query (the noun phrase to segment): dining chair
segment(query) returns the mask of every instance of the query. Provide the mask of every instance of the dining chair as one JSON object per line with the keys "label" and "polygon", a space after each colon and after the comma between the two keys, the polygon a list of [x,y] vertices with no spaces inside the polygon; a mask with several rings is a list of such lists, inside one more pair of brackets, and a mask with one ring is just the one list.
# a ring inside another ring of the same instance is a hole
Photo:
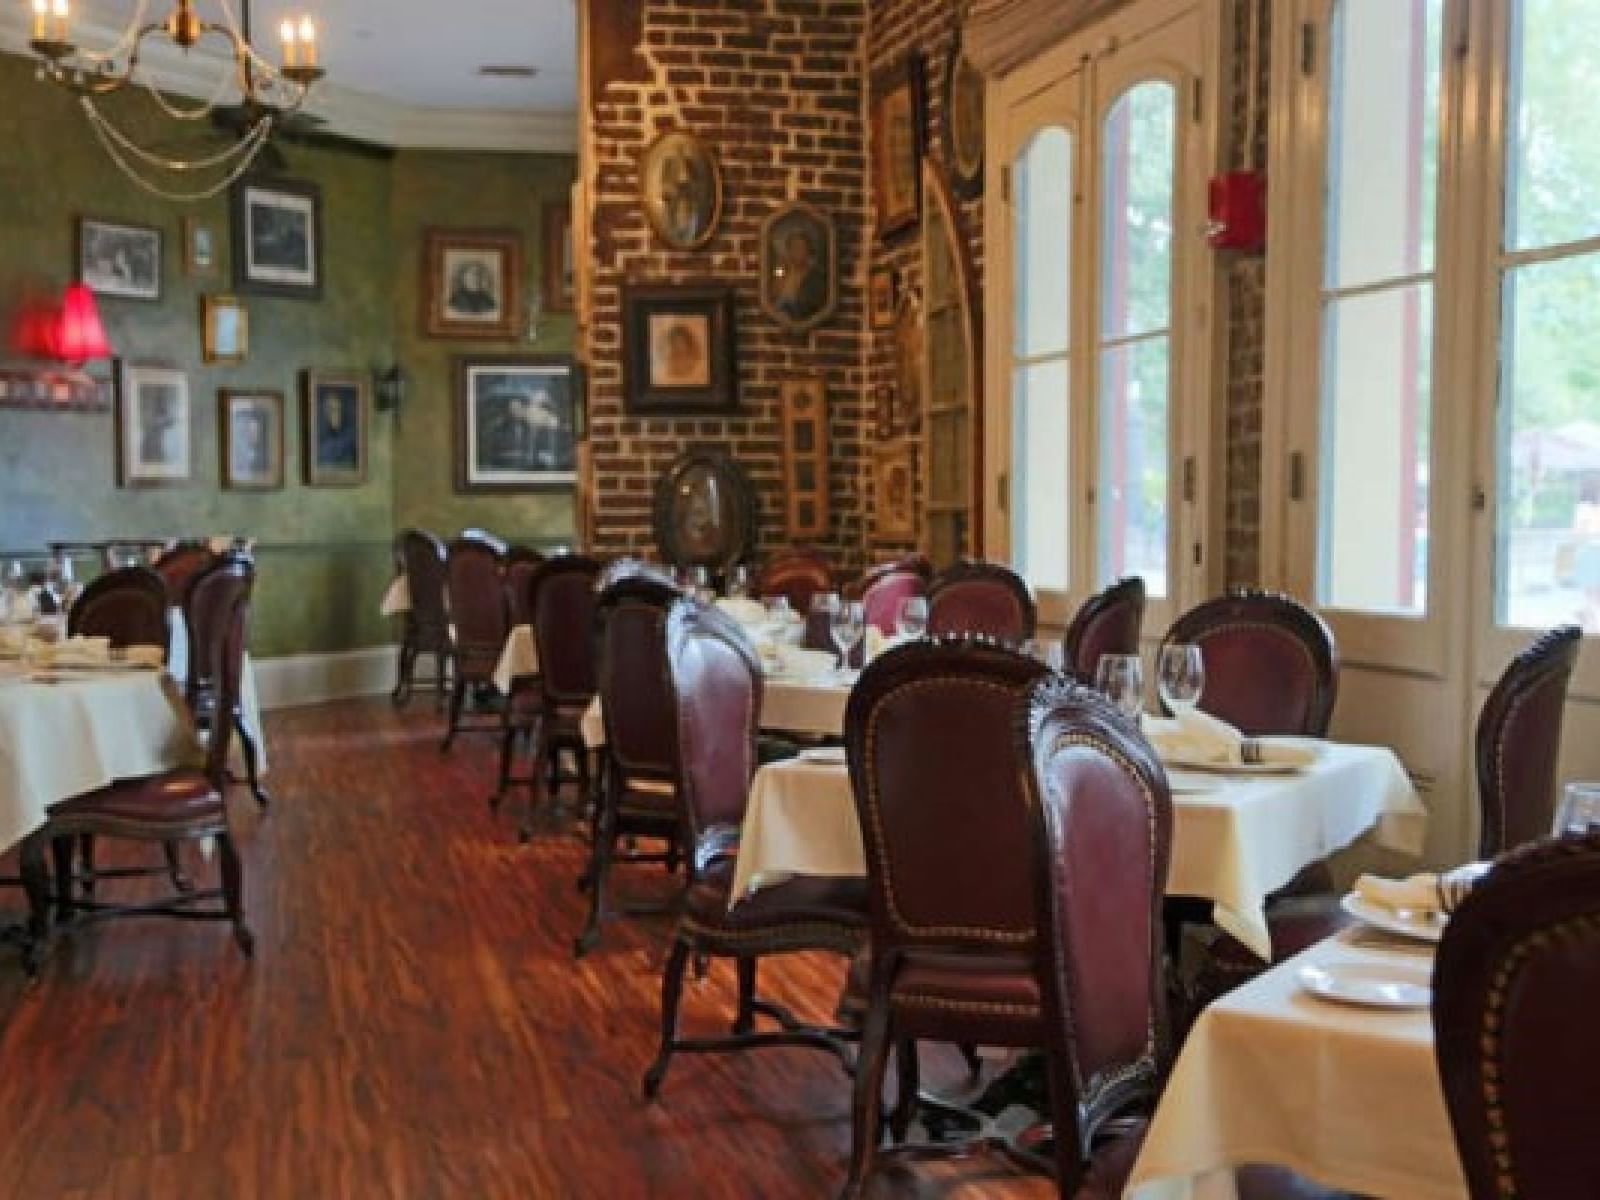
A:
{"label": "dining chair", "polygon": [[[923,1040],[1038,1049],[1046,1058],[1055,1145],[1053,1162],[1008,1139],[998,1147],[1035,1168],[1053,1169],[1061,1196],[1078,1196],[1101,1141],[1126,1117],[1152,1109],[1165,1059],[1160,911],[1169,860],[1172,815],[1165,774],[1135,727],[1098,694],[1016,652],[968,636],[911,643],[891,650],[869,665],[852,693],[845,718],[848,764],[868,862],[871,964],[866,1018],[853,1098],[852,1155],[843,1196],[861,1196],[881,1150],[881,1094],[891,1048],[899,1061],[899,1099],[888,1125],[903,1139],[920,1079],[915,1044]],[[931,1148],[897,1146],[890,1153],[929,1153]]]}
{"label": "dining chair", "polygon": [[1119,581],[1087,599],[1076,612],[1063,637],[1063,660],[1065,669],[1086,685],[1095,683],[1099,659],[1106,654],[1133,655],[1140,653],[1140,641],[1147,589],[1142,578],[1130,577]]}
{"label": "dining chair", "polygon": [[[732,879],[740,833],[757,758],[757,729],[762,695],[762,673],[757,655],[737,623],[716,609],[682,597],[668,613],[666,636],[669,688],[674,731],[673,748],[687,858],[687,888],[662,977],[661,1038],[658,1053],[642,1080],[645,1098],[655,1098],[676,1053],[728,1052],[775,1045],[807,1046],[833,1052],[848,1069],[853,1032],[803,1024],[786,1009],[758,995],[758,965],[763,956],[822,950],[849,957],[865,942],[865,886],[863,880],[799,876],[763,889],[730,907]],[[678,1031],[678,1009],[688,962],[703,956],[735,959],[738,982],[737,1012],[729,1036],[682,1037]],[[756,1029],[758,1015],[777,1021],[777,1029]]]}
{"label": "dining chair", "polygon": [[959,634],[980,634],[1017,647],[1034,636],[1036,621],[1035,602],[1026,582],[1014,572],[1001,564],[970,560],[956,563],[935,577],[929,588],[928,633],[932,635]]}
{"label": "dining chair", "polygon": [[[575,956],[582,957],[598,942],[603,921],[610,915],[609,883],[614,864],[662,863],[670,873],[678,868],[682,844],[672,699],[667,676],[666,624],[669,612],[681,594],[676,587],[641,573],[615,580],[599,594],[596,619],[599,635],[597,683],[606,738],[597,802],[591,815],[591,855],[579,886],[590,893],[590,908],[586,924],[575,943]],[[618,840],[644,838],[664,844],[660,851],[618,850]]]}
{"label": "dining chair", "polygon": [[509,626],[501,557],[485,540],[459,537],[448,544],[445,563],[446,594],[453,631],[453,682],[450,694],[447,730],[440,749],[448,753],[459,732],[503,734],[503,721],[498,713],[486,721],[466,722],[463,715],[469,691],[475,693],[474,700],[493,686],[494,673],[506,643]]}
{"label": "dining chair", "polygon": [[[44,826],[24,840],[20,857],[30,907],[28,969],[36,973],[51,938],[51,876],[45,860],[47,847],[55,859],[55,904],[59,920],[69,920],[81,909],[90,917],[159,915],[230,921],[239,950],[249,957],[255,942],[244,920],[242,864],[231,835],[226,804],[231,722],[217,721],[207,742],[203,768],[184,767],[142,778],[120,781],[51,806]],[[221,879],[219,889],[181,890],[164,899],[147,903],[115,904],[74,896],[71,853],[74,840],[86,835],[164,844],[209,839],[217,847]],[[240,688],[250,595],[255,573],[249,557],[228,553],[191,585],[190,604],[216,616],[195,631],[207,639],[204,652],[217,669],[217,698],[223,712],[236,707]],[[218,907],[204,907],[209,901],[221,901]]]}
{"label": "dining chair", "polygon": [[1199,645],[1206,675],[1199,707],[1251,736],[1283,734],[1326,737],[1337,697],[1339,660],[1332,632],[1317,614],[1288,595],[1252,589],[1240,589],[1202,603],[1176,619],[1161,643]]}
{"label": "dining chair", "polygon": [[449,690],[453,652],[446,594],[446,547],[434,534],[418,529],[405,529],[396,536],[393,552],[396,572],[405,578],[410,596],[410,607],[404,614],[396,685],[391,697],[396,706],[404,706],[412,695],[416,660],[423,654],[433,654],[435,663],[435,685],[438,702],[443,702]]}
{"label": "dining chair", "polygon": [[927,590],[927,578],[919,572],[908,568],[878,572],[860,594],[867,624],[886,635],[895,635],[902,607],[907,599],[925,595]]}
{"label": "dining chair", "polygon": [[515,544],[507,551],[504,561],[505,586],[507,595],[508,617],[511,626],[531,625],[531,579],[536,568],[545,560],[545,556],[534,548]]}
{"label": "dining chair", "polygon": [[1540,1200],[1591,1195],[1600,1176],[1600,1141],[1593,1136],[1594,1080],[1600,1069],[1600,1030],[1586,1007],[1600,990],[1600,835],[1533,843],[1502,858],[1453,913],[1441,939],[1433,970],[1432,1020],[1438,1069],[1457,1149],[1472,1200]]}
{"label": "dining chair", "polygon": [[830,561],[822,551],[812,547],[794,546],[777,552],[767,559],[757,576],[756,593],[758,597],[785,596],[796,613],[804,615],[808,611],[813,595],[834,590],[834,577]]}
{"label": "dining chair", "polygon": [[638,557],[625,555],[611,559],[604,564],[596,582],[597,592],[602,592],[621,580],[638,576],[646,577],[665,586],[681,591],[670,569]]}
{"label": "dining chair", "polygon": [[169,604],[166,583],[151,568],[136,566],[116,569],[98,576],[86,586],[68,613],[67,631],[70,636],[107,637],[114,648],[156,645],[166,654],[170,648]]}
{"label": "dining chair", "polygon": [[483,528],[475,527],[468,527],[461,530],[457,540],[473,541],[489,549],[499,558],[503,560],[507,555],[510,548],[504,539]]}
{"label": "dining chair", "polygon": [[859,578],[844,589],[847,596],[854,599],[864,600],[868,590],[881,579],[892,574],[909,573],[920,577],[925,588],[932,581],[935,572],[931,560],[924,554],[912,553],[884,562],[878,563],[866,569]]}
{"label": "dining chair", "polygon": [[[245,718],[240,689],[236,688],[230,701],[221,695],[221,674],[224,662],[212,652],[219,643],[216,626],[233,618],[231,612],[220,600],[226,593],[213,590],[197,593],[198,582],[209,575],[209,570],[191,583],[183,609],[189,652],[184,689],[185,700],[197,729],[209,737],[214,737],[219,726],[227,724],[238,739],[248,787],[260,807],[267,808],[272,800],[260,775],[261,752],[256,740],[264,731],[253,730]],[[246,640],[237,648],[242,660],[248,649],[248,602],[236,635]],[[226,552],[229,558],[250,563],[252,582],[257,574],[250,553],[240,548]]]}
{"label": "dining chair", "polygon": [[217,558],[206,539],[178,539],[168,543],[152,565],[153,570],[161,577],[166,586],[169,607],[181,608],[185,605],[188,588],[195,578],[213,565]]}

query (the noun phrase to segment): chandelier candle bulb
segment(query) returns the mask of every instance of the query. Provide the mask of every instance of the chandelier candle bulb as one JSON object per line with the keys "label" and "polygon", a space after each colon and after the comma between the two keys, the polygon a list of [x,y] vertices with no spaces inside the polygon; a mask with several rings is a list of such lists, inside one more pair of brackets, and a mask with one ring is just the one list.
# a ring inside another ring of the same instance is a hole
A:
{"label": "chandelier candle bulb", "polygon": [[56,41],[65,43],[68,39],[69,19],[69,7],[68,0],[53,0],[52,7],[52,14],[55,20],[54,37]]}
{"label": "chandelier candle bulb", "polygon": [[47,18],[49,14],[49,0],[32,0],[32,39],[36,41],[45,40],[47,33]]}
{"label": "chandelier candle bulb", "polygon": [[280,27],[280,37],[283,44],[284,65],[291,67],[297,65],[297,33],[295,23],[291,20],[284,20]]}
{"label": "chandelier candle bulb", "polygon": [[303,65],[314,68],[317,64],[316,27],[311,18],[307,16],[302,18],[299,25],[299,41],[303,50]]}

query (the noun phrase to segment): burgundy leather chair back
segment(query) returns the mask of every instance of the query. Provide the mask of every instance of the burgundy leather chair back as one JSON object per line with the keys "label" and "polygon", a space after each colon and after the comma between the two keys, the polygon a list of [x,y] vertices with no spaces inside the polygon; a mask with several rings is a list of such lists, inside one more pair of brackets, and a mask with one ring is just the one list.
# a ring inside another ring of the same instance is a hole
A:
{"label": "burgundy leather chair back", "polygon": [[1566,694],[1582,643],[1582,631],[1574,625],[1549,630],[1512,661],[1486,700],[1477,725],[1475,757],[1481,811],[1480,858],[1491,858],[1517,846],[1548,836],[1553,822],[1557,783],[1557,769]]}
{"label": "burgundy leather chair back", "polygon": [[922,580],[924,588],[933,580],[934,571],[931,561],[924,554],[914,553],[887,562],[879,563],[867,569],[857,581],[845,589],[854,599],[863,599],[871,586],[889,574],[908,573],[916,575]]}
{"label": "burgundy leather chair back", "polygon": [[673,701],[676,767],[689,845],[699,845],[703,834],[717,826],[737,827],[742,823],[750,784],[757,762],[757,736],[762,690],[762,675],[757,655],[737,623],[719,611],[682,597],[670,609],[667,626],[667,652]]}
{"label": "burgundy leather chair back", "polygon": [[1116,583],[1086,600],[1075,615],[1063,638],[1064,666],[1082,682],[1094,683],[1099,659],[1106,654],[1130,655],[1139,653],[1142,624],[1146,600],[1146,589],[1142,578],[1130,577]]}
{"label": "burgundy leather chair back", "polygon": [[602,593],[618,582],[633,577],[643,577],[682,593],[669,568],[636,557],[622,556],[611,560],[605,564],[597,581],[597,590]]}
{"label": "burgundy leather chair back", "polygon": [[1472,1200],[1539,1199],[1591,1195],[1600,1176],[1600,1138],[1595,1137],[1594,1079],[1600,1072],[1600,1024],[1593,1019],[1593,997],[1600,994],[1600,835],[1530,845],[1500,861],[1451,917],[1439,946],[1433,977],[1433,1018],[1437,1062],[1459,1154]]}
{"label": "burgundy leather chair back", "polygon": [[507,553],[504,566],[505,585],[509,621],[512,626],[532,624],[531,593],[532,577],[538,565],[544,561],[544,557],[539,551],[523,546],[513,546]]}
{"label": "burgundy leather chair back", "polygon": [[1035,934],[1035,902],[1028,870],[1034,833],[1013,738],[1017,706],[1044,669],[1038,662],[992,644],[965,637],[907,643],[879,656],[862,672],[845,710],[845,736],[851,780],[865,844],[872,900],[874,948],[891,953],[919,946],[988,948],[1021,953],[1032,948]]}
{"label": "burgundy leather chair back", "polygon": [[86,586],[68,614],[68,632],[72,635],[109,637],[112,646],[119,648],[135,645],[157,645],[167,652],[170,640],[168,589],[161,577],[147,567],[127,567],[102,574]]}
{"label": "burgundy leather chair back", "polygon": [[1337,696],[1338,658],[1332,633],[1318,615],[1288,596],[1261,591],[1239,590],[1201,604],[1176,620],[1161,645],[1184,643],[1200,645],[1205,666],[1205,682],[1200,707],[1251,735],[1291,734],[1321,737],[1327,734]]}
{"label": "burgundy leather chair back", "polygon": [[178,540],[169,544],[151,565],[166,585],[169,607],[185,607],[188,588],[197,576],[214,565],[216,558],[207,542],[199,540]]}
{"label": "burgundy leather chair back", "polygon": [[228,750],[234,723],[230,716],[238,708],[244,656],[247,648],[249,606],[255,573],[252,561],[246,554],[231,552],[219,556],[211,567],[192,581],[185,612],[190,643],[190,665],[186,683],[190,708],[209,727],[205,771],[212,780],[227,780]]}
{"label": "burgundy leather chair back", "polygon": [[596,651],[596,583],[602,566],[595,559],[585,556],[568,554],[549,558],[537,568],[532,581],[532,621],[539,660],[542,695],[547,708],[587,706],[597,690]]}
{"label": "burgundy leather chair back", "polygon": [[757,578],[756,593],[759,598],[781,595],[786,596],[797,613],[806,614],[814,594],[834,590],[833,573],[828,559],[818,550],[796,547],[775,554],[764,564]]}
{"label": "burgundy leather chair back", "polygon": [[1035,603],[1027,584],[1011,570],[999,564],[971,561],[956,564],[939,575],[930,586],[928,632],[934,635],[957,634],[982,634],[1010,645],[1018,645],[1034,636],[1036,621]]}
{"label": "burgundy leather chair back", "polygon": [[867,623],[886,634],[895,633],[902,604],[909,597],[924,595],[928,584],[923,576],[912,571],[896,570],[882,573],[866,587],[861,596]]}
{"label": "burgundy leather chair back", "polygon": [[1172,808],[1165,774],[1139,730],[1098,693],[1064,675],[1051,675],[1036,685],[1018,723],[1018,757],[1030,766],[1025,778],[1036,826],[1034,872],[1041,941],[1041,992],[1052,1015],[1051,1030],[1063,1032],[1077,1104],[1070,1107],[1087,1118],[1085,1134],[1126,1103],[1135,1088],[1155,1097],[1164,1051],[1164,982],[1161,914],[1170,857]]}
{"label": "burgundy leather chair back", "polygon": [[446,577],[449,613],[453,624],[457,669],[463,680],[482,683],[490,678],[504,648],[509,628],[501,558],[492,548],[480,540],[463,538],[452,541],[447,548]]}
{"label": "burgundy leather chair back", "polygon": [[464,540],[477,542],[489,549],[499,558],[504,559],[509,553],[509,546],[503,539],[489,531],[478,527],[470,527],[464,529],[460,532],[458,540]]}
{"label": "burgundy leather chair back", "polygon": [[640,573],[614,582],[599,594],[597,613],[600,635],[598,686],[609,752],[614,762],[628,773],[670,778],[676,764],[676,731],[667,661],[666,624],[672,605],[681,596],[676,588]]}
{"label": "burgundy leather chair back", "polygon": [[395,544],[396,566],[406,577],[411,600],[411,607],[408,619],[420,633],[443,636],[447,631],[449,623],[446,598],[446,547],[435,535],[419,529],[406,529],[397,536]]}

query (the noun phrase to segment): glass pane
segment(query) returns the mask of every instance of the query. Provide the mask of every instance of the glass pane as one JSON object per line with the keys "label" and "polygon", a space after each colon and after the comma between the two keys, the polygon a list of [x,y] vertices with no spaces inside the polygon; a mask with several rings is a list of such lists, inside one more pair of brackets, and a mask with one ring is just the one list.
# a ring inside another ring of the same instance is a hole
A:
{"label": "glass pane", "polygon": [[1421,614],[1426,610],[1429,460],[1434,312],[1431,283],[1341,299],[1330,305],[1325,316],[1319,510],[1318,602],[1334,607],[1393,614]]}
{"label": "glass pane", "polygon": [[1433,271],[1437,192],[1442,24],[1445,0],[1340,0],[1333,19],[1327,192],[1327,284],[1333,290]]}
{"label": "glass pane", "polygon": [[1067,130],[1052,126],[1036,135],[1014,166],[1016,246],[1015,261],[1016,289],[1016,353],[1021,358],[1066,352],[1070,333],[1071,228],[1073,181],[1073,137]]}
{"label": "glass pane", "polygon": [[1512,248],[1525,249],[1565,243],[1600,235],[1600,124],[1589,115],[1600,78],[1600,5],[1591,0],[1522,0],[1512,6],[1509,105],[1507,128],[1508,163],[1506,241]]}
{"label": "glass pane", "polygon": [[1035,588],[1065,590],[1069,583],[1069,361],[1055,360],[1015,371],[1013,414],[1012,548],[1017,568]]}
{"label": "glass pane", "polygon": [[1143,578],[1150,596],[1167,596],[1169,375],[1170,340],[1165,335],[1103,351],[1100,360],[1100,485],[1098,491],[1098,572],[1101,585],[1132,574]]}
{"label": "glass pane", "polygon": [[1589,634],[1600,634],[1600,309],[1593,299],[1600,294],[1600,255],[1593,254],[1518,269],[1505,280],[1503,371],[1497,447],[1497,488],[1496,620],[1503,625],[1536,628],[1577,620]]}
{"label": "glass pane", "polygon": [[1104,339],[1114,339],[1166,328],[1169,323],[1172,256],[1176,97],[1173,85],[1154,80],[1134,86],[1117,101],[1105,120],[1103,153],[1102,268],[1101,326]]}

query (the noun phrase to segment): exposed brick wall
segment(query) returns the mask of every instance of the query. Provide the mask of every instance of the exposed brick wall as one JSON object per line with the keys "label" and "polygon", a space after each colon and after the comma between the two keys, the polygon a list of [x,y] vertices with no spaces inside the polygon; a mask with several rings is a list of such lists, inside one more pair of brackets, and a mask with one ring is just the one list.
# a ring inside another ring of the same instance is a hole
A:
{"label": "exposed brick wall", "polygon": [[[651,507],[655,481],[679,454],[692,447],[717,447],[732,453],[750,473],[759,492],[761,552],[785,543],[780,386],[785,380],[821,375],[829,393],[833,529],[822,544],[846,561],[856,561],[863,541],[862,448],[869,435],[864,362],[867,203],[862,54],[867,0],[629,0],[627,21],[616,22],[611,0],[593,0],[591,38],[605,38],[637,21],[638,52],[590,53],[591,64],[609,64],[610,78],[593,78],[589,144],[595,189],[590,254],[593,273],[589,320],[591,449],[594,475],[593,542],[601,554],[652,550]],[[625,282],[729,282],[736,287],[741,413],[726,419],[639,420],[623,413],[622,290]],[[790,336],[761,311],[758,299],[760,226],[773,210],[790,199],[806,201],[835,216],[841,273],[838,308],[825,324],[805,336]],[[638,161],[660,131],[686,127],[714,147],[725,182],[721,225],[707,246],[690,252],[670,250],[651,232],[639,202]]]}

